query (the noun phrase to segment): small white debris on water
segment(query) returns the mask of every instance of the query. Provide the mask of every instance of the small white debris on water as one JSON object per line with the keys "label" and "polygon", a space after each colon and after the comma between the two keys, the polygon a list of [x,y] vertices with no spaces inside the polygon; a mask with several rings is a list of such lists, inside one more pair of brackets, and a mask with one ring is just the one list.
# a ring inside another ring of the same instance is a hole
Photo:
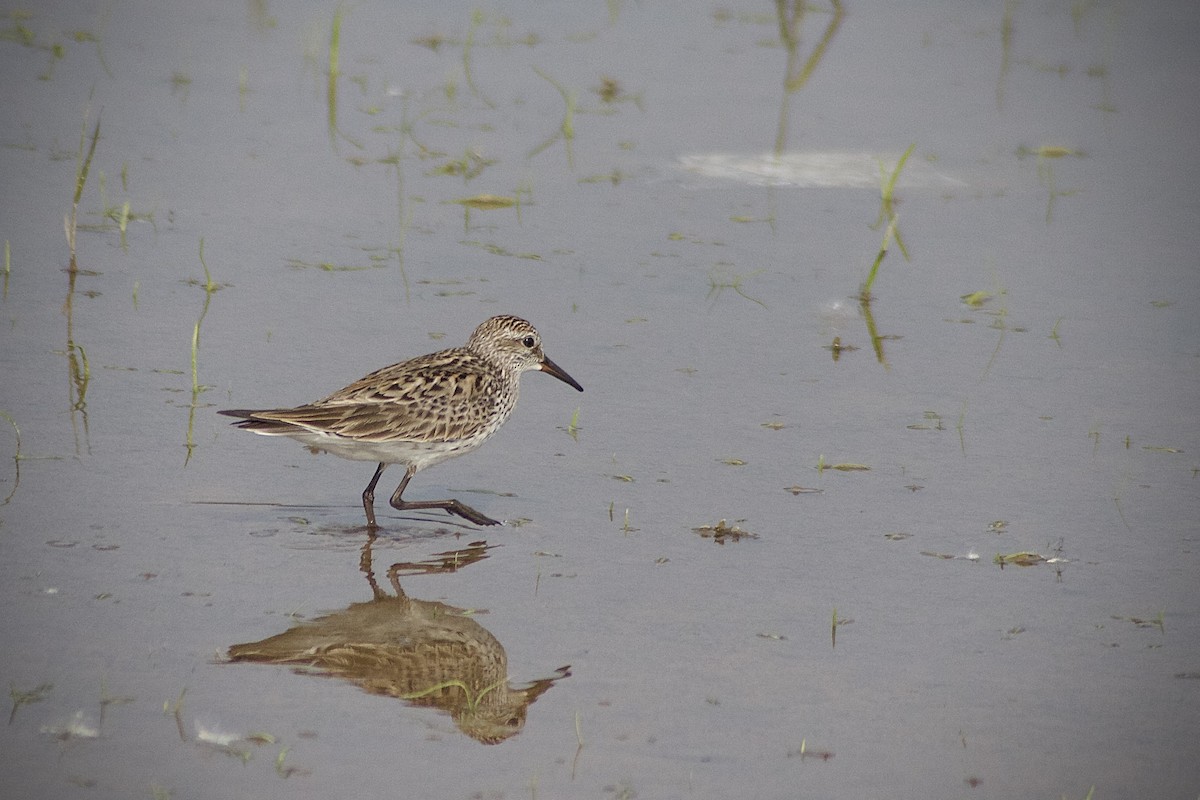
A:
{"label": "small white debris on water", "polygon": [[60,726],[42,726],[41,732],[62,740],[73,739],[91,739],[99,737],[99,729],[90,719],[86,717],[83,711],[77,711],[73,717],[65,724]]}
{"label": "small white debris on water", "polygon": [[241,735],[220,730],[197,721],[195,724],[196,736],[196,741],[222,748],[227,748],[243,739]]}

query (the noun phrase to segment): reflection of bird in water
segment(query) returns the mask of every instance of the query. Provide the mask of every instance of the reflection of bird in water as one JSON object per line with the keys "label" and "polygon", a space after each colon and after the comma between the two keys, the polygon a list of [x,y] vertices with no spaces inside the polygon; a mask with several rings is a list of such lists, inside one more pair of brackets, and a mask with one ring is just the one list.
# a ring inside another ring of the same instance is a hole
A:
{"label": "reflection of bird in water", "polygon": [[395,567],[388,571],[395,598],[378,588],[370,569],[370,541],[364,549],[364,566],[375,596],[371,601],[353,604],[345,610],[327,615],[258,642],[234,645],[229,650],[230,660],[293,665],[314,669],[318,674],[343,678],[369,692],[398,698],[416,706],[435,707],[449,714],[463,732],[482,743],[495,744],[515,735],[523,728],[528,707],[557,680],[570,674],[566,666],[555,677],[539,680],[524,688],[514,688],[507,680],[507,655],[498,640],[463,610],[443,603],[410,599],[400,587]]}

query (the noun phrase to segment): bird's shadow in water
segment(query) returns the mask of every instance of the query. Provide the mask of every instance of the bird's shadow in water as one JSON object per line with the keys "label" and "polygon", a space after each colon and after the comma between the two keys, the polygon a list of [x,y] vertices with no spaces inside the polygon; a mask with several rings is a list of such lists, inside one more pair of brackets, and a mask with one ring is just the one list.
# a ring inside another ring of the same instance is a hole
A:
{"label": "bird's shadow in water", "polygon": [[450,716],[461,731],[482,744],[497,744],[522,731],[530,705],[559,680],[570,675],[569,665],[559,668],[554,676],[515,686],[508,679],[506,652],[500,643],[466,611],[443,603],[409,598],[400,585],[399,576],[451,572],[484,559],[493,546],[478,540],[462,548],[439,553],[422,562],[396,562],[386,571],[394,596],[379,586],[373,570],[373,549],[379,537],[372,532],[361,550],[360,567],[372,591],[372,599],[298,625],[285,632],[257,642],[230,646],[229,660],[292,665],[297,672],[344,679],[370,693],[394,697],[416,707],[433,707]]}

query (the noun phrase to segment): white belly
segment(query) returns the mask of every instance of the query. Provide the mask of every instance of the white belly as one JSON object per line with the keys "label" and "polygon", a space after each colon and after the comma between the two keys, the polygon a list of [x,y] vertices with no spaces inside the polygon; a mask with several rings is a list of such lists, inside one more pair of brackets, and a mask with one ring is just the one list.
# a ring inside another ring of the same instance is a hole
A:
{"label": "white belly", "polygon": [[403,441],[376,442],[350,439],[343,437],[300,429],[285,434],[257,431],[253,432],[269,436],[286,436],[299,442],[315,452],[326,452],[345,459],[410,466],[418,471],[451,458],[470,452],[480,446],[487,437],[449,441],[427,442]]}

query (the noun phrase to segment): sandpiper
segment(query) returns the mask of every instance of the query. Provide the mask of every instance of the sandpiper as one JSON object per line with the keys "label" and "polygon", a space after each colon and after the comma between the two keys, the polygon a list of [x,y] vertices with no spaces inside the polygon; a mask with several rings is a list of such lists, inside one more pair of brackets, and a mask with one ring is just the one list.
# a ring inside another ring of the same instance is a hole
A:
{"label": "sandpiper", "polygon": [[544,371],[582,392],[580,384],[544,354],[540,335],[528,321],[504,314],[484,321],[472,333],[466,345],[407,360],[376,371],[321,400],[293,408],[261,410],[222,410],[217,413],[241,419],[235,426],[263,435],[291,437],[315,452],[327,452],[346,459],[378,462],[375,473],[361,496],[369,529],[377,528],[374,510],[374,490],[387,464],[404,464],[405,475],[388,502],[398,510],[439,508],[479,525],[501,524],[456,499],[407,501],[401,497],[411,478],[422,469],[474,450],[492,436],[511,414],[518,399],[520,374],[530,370]]}

